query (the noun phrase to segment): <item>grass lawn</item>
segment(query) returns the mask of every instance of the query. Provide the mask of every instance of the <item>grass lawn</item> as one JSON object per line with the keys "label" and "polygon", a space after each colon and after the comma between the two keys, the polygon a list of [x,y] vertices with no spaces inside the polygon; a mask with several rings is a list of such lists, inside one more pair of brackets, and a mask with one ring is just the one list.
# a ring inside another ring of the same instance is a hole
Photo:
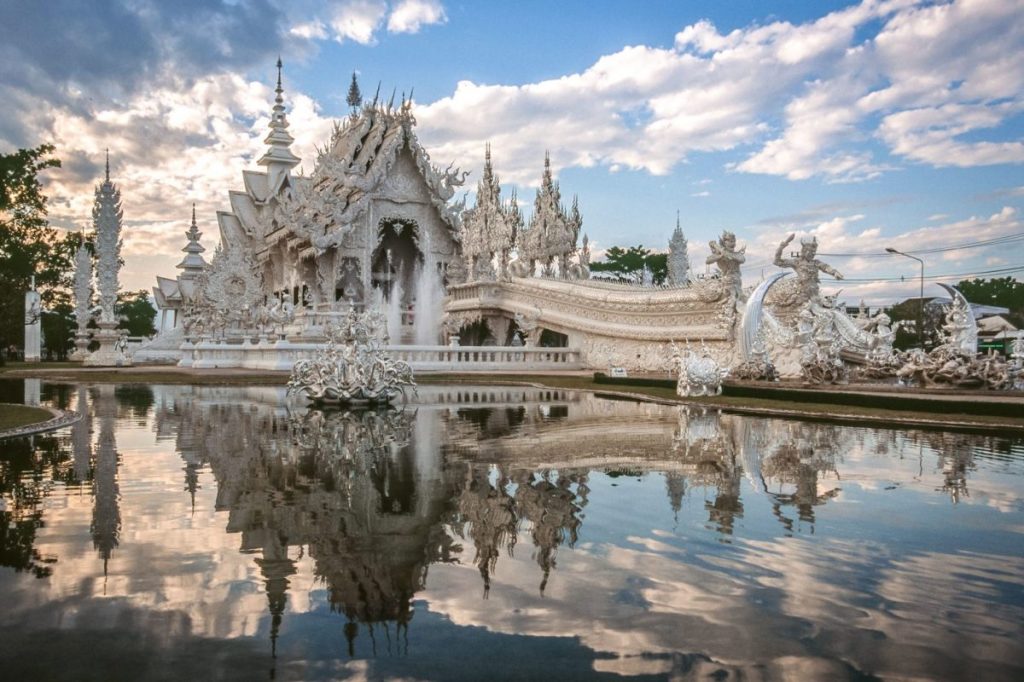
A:
{"label": "grass lawn", "polygon": [[21,405],[0,403],[0,431],[11,429],[47,421],[53,418],[53,414],[49,411],[41,408]]}

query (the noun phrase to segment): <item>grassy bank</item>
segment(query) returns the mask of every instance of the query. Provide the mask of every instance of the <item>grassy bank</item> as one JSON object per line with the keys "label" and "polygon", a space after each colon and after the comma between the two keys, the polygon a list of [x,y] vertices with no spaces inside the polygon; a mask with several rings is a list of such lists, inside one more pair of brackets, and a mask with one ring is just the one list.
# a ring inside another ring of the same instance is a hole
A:
{"label": "grassy bank", "polygon": [[4,431],[47,421],[54,417],[50,411],[36,407],[12,404],[0,403],[0,431]]}

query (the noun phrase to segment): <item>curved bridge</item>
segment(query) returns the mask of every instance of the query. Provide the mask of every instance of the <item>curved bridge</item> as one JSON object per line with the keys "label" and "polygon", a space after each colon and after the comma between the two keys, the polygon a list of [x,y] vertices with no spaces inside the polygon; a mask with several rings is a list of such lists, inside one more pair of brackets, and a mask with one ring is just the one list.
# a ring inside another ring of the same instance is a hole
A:
{"label": "curved bridge", "polygon": [[503,343],[513,322],[525,333],[531,344],[538,342],[541,331],[548,330],[566,335],[568,347],[579,349],[584,365],[591,368],[620,366],[632,369],[659,370],[667,368],[669,353],[667,345],[670,341],[706,342],[723,360],[731,353],[731,337],[736,314],[734,307],[717,280],[705,280],[690,286],[670,288],[648,288],[589,280],[566,280],[542,278],[513,278],[509,281],[470,283],[450,286],[445,309],[451,327],[485,321],[498,343]]}

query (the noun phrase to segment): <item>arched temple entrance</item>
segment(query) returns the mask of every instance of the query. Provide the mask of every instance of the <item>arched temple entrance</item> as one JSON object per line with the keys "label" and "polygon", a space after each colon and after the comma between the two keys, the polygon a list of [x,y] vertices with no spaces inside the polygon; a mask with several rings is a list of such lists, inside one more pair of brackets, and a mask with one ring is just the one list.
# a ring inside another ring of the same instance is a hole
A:
{"label": "arched temple entrance", "polygon": [[424,254],[420,247],[420,235],[418,227],[414,220],[403,218],[383,218],[378,224],[378,243],[371,256],[372,287],[383,288],[389,301],[393,292],[400,291],[403,305],[408,306],[412,301],[415,274],[424,261]]}

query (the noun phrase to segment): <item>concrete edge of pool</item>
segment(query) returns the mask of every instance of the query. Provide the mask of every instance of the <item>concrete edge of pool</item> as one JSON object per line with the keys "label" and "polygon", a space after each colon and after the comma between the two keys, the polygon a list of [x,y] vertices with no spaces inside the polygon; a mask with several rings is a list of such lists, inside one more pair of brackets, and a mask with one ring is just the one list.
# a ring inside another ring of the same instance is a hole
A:
{"label": "concrete edge of pool", "polygon": [[[670,405],[690,405],[729,412],[793,419],[805,419],[876,426],[897,426],[1024,434],[1024,395],[926,390],[852,387],[808,388],[797,385],[761,386],[731,382],[722,396],[683,399],[678,397],[668,381],[646,381],[646,385],[633,385],[627,380],[613,382],[596,381],[593,372],[575,371],[524,373],[496,372],[478,373],[420,373],[416,380],[423,384],[448,384],[471,383],[483,385],[517,384],[592,392],[609,397],[649,401]],[[0,370],[0,378],[36,378],[56,383],[146,383],[230,386],[285,385],[289,372],[252,372],[244,369],[196,370],[163,366],[115,368],[46,367],[32,369],[22,366]]]}

